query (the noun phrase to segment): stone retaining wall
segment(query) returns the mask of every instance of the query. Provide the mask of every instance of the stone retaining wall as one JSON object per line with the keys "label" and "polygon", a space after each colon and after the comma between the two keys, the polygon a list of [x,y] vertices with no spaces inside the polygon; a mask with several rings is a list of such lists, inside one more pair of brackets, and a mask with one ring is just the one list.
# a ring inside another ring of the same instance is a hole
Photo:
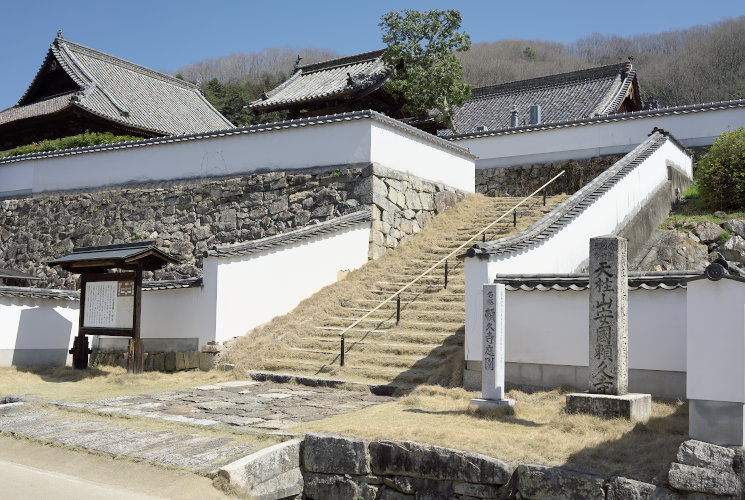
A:
{"label": "stone retaining wall", "polygon": [[[199,369],[203,371],[210,371],[215,365],[216,357],[215,353],[195,351],[181,351],[177,352],[146,352],[143,359],[144,371],[154,371],[169,372],[193,370]],[[100,365],[113,366],[127,368],[128,354],[120,351],[102,351],[98,350],[92,357],[91,362],[92,366]]]}
{"label": "stone retaining wall", "polygon": [[154,274],[146,273],[145,279],[176,279],[200,276],[204,251],[213,246],[243,242],[273,235],[360,210],[372,210],[375,222],[370,242],[370,257],[375,258],[419,231],[438,213],[460,199],[454,189],[369,164],[331,168],[272,172],[230,177],[102,188],[83,192],[52,193],[0,200],[0,266],[27,272],[42,278],[35,286],[74,289],[78,278],[58,269],[46,266],[44,262],[71,252],[74,247],[151,240],[183,262]]}
{"label": "stone retaining wall", "polygon": [[375,165],[373,172],[372,183],[373,204],[372,213],[373,220],[369,258],[374,259],[384,254],[386,250],[396,247],[410,236],[419,232],[430,223],[434,216],[442,212],[464,198],[466,194],[450,187],[425,181],[420,178]]}
{"label": "stone retaining wall", "polygon": [[[680,446],[676,463],[670,464],[670,488],[624,478],[587,474],[562,468],[528,464],[512,467],[500,460],[478,454],[414,442],[385,440],[367,442],[359,439],[323,434],[308,434],[302,442],[295,440],[268,448],[224,467],[218,474],[246,489],[258,500],[272,500],[280,498],[301,498],[309,500],[330,500],[503,499],[547,500],[553,499],[614,500],[677,500],[742,498],[745,471],[742,448],[732,449],[695,441],[686,441]],[[274,481],[284,477],[292,480]]]}
{"label": "stone retaining wall", "polygon": [[[560,172],[566,169],[566,174],[548,188],[548,195],[564,193],[572,194],[588,183],[625,155],[608,155],[579,160],[573,160],[481,169],[476,169],[476,192],[491,196],[526,196],[530,194]],[[695,163],[710,150],[710,145],[685,149],[692,156]]]}
{"label": "stone retaining wall", "polygon": [[595,178],[602,172],[621,159],[625,155],[612,155],[580,160],[572,160],[505,167],[489,168],[476,170],[476,192],[491,196],[527,196],[560,172],[565,169],[565,174],[549,187],[547,194],[551,195],[563,193],[572,194]]}

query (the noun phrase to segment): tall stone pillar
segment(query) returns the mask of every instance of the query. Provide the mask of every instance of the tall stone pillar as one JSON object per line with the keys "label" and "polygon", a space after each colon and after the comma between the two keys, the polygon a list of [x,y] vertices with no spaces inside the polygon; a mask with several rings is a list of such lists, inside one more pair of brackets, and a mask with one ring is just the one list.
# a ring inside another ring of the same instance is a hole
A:
{"label": "tall stone pillar", "polygon": [[621,395],[628,393],[628,284],[627,261],[627,240],[617,237],[607,236],[590,239],[589,278],[589,393]]}
{"label": "tall stone pillar", "polygon": [[477,411],[481,410],[504,409],[510,412],[514,404],[514,400],[504,398],[505,390],[505,284],[483,284],[482,329],[482,398],[473,399],[470,404],[470,408]]}
{"label": "tall stone pillar", "polygon": [[589,276],[589,392],[566,395],[567,411],[571,413],[588,413],[607,418],[624,418],[642,421],[648,420],[651,410],[651,396],[647,394],[628,394],[628,295],[627,240],[613,236],[603,236],[590,239]]}

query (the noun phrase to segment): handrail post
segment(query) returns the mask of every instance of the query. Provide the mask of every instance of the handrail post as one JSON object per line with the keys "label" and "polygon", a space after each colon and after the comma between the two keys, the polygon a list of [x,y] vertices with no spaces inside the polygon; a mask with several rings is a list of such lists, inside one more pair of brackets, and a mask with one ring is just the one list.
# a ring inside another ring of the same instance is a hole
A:
{"label": "handrail post", "polygon": [[444,272],[444,288],[447,289],[448,284],[448,280],[449,266],[447,258],[445,261]]}
{"label": "handrail post", "polygon": [[546,204],[547,198],[546,188],[544,188],[543,193],[543,205],[545,208]]}
{"label": "handrail post", "polygon": [[[358,325],[372,314],[388,304],[395,296],[397,304],[396,319],[396,324],[399,324],[401,311],[400,300],[400,294],[407,290],[423,277],[427,275],[444,262],[448,266],[447,261],[457,253],[477,240],[479,232],[477,233],[427,269],[397,291],[387,296],[384,300],[364,314],[342,330],[340,334],[342,348],[340,358],[340,364],[344,366],[344,337],[345,333]],[[480,233],[484,242],[486,243],[487,231],[502,221],[509,216],[510,211],[513,213],[513,225],[516,226],[517,216],[516,209],[526,203],[559,178],[564,175],[564,182],[566,183],[565,171],[561,171],[540,187],[513,206],[512,210],[505,210],[502,214],[484,228]]]}
{"label": "handrail post", "polygon": [[341,335],[340,352],[340,366],[344,367],[345,363],[345,338],[344,334]]}
{"label": "handrail post", "polygon": [[396,305],[397,309],[396,314],[396,324],[398,325],[400,321],[401,311],[401,299],[400,294],[396,294]]}

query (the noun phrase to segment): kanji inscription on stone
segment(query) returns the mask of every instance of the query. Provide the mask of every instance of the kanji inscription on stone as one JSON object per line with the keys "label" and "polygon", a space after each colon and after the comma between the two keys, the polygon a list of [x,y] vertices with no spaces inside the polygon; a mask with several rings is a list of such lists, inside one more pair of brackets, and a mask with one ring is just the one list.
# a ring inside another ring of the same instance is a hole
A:
{"label": "kanji inscription on stone", "polygon": [[505,284],[484,284],[483,289],[483,319],[482,358],[483,362],[482,369],[482,398],[490,400],[504,400],[505,360]]}
{"label": "kanji inscription on stone", "polygon": [[589,276],[589,351],[590,393],[601,394],[622,395],[628,393],[628,286],[627,263],[627,240],[619,237],[605,236],[590,239]]}

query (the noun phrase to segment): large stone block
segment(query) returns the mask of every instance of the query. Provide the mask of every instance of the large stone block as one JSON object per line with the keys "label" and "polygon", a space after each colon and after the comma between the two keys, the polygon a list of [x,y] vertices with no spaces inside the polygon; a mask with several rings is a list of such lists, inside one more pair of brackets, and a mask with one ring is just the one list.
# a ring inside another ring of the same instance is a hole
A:
{"label": "large stone block", "polygon": [[507,464],[497,459],[474,453],[454,450],[426,444],[403,441],[391,441],[386,440],[370,442],[369,448],[373,473],[380,475],[404,475],[442,480],[458,481],[488,484],[504,484],[509,480],[512,470]]}
{"label": "large stone block", "polygon": [[566,410],[570,413],[580,413],[589,414],[608,419],[615,418],[622,418],[645,423],[651,415],[651,395],[631,393],[618,396],[605,394],[574,393],[566,395]]}
{"label": "large stone block", "polygon": [[369,474],[371,470],[367,450],[367,442],[357,439],[334,435],[313,433],[306,435],[303,447],[302,458],[303,467],[306,471],[333,474],[350,474],[354,475]]}
{"label": "large stone block", "polygon": [[605,500],[605,488],[607,481],[605,477],[584,474],[563,469],[534,465],[522,464],[517,467],[518,481],[518,489],[523,498],[534,500],[573,500],[577,499],[590,500]]}
{"label": "large stone block", "polygon": [[668,475],[668,481],[673,488],[687,492],[695,492],[714,495],[736,496],[739,492],[739,481],[737,477],[734,473],[730,473],[715,469],[699,467],[676,463],[672,463]]}
{"label": "large stone block", "polygon": [[346,500],[350,499],[359,500],[371,500],[375,499],[377,495],[378,487],[368,484],[362,480],[345,475],[324,474],[304,472],[304,488],[303,492],[305,497],[311,500]]}
{"label": "large stone block", "polygon": [[652,484],[646,483],[625,478],[618,477],[609,482],[606,500],[684,500],[683,496],[666,488]]}
{"label": "large stone block", "polygon": [[217,473],[231,482],[249,490],[260,484],[287,472],[300,467],[300,457],[301,439],[293,439],[261,450],[224,466]]}
{"label": "large stone block", "polygon": [[303,492],[304,485],[304,481],[302,473],[300,469],[296,468],[280,474],[264,482],[255,485],[250,491],[251,498],[254,500],[271,500],[282,499],[299,495]]}
{"label": "large stone block", "polygon": [[736,454],[733,449],[696,440],[689,440],[682,443],[679,448],[676,461],[682,464],[698,467],[702,467],[711,468],[728,472],[734,472],[734,462]]}

